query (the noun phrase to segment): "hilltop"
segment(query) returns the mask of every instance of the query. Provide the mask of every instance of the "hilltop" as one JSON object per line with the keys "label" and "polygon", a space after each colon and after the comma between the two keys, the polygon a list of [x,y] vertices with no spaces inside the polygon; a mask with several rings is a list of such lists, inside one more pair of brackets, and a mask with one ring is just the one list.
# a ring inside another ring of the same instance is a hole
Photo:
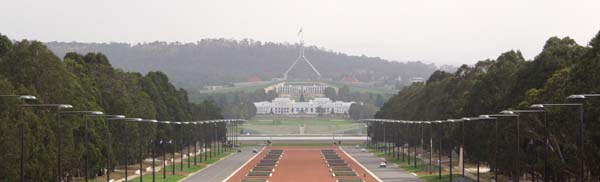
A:
{"label": "hilltop", "polygon": [[[199,90],[208,85],[220,85],[252,81],[269,81],[273,78],[281,77],[283,73],[297,57],[299,45],[292,44],[255,41],[251,40],[205,39],[194,43],[164,42],[157,42],[133,44],[123,43],[89,43],[67,42],[47,42],[46,44],[57,56],[61,57],[68,52],[86,53],[91,52],[102,52],[110,59],[113,66],[130,71],[145,72],[156,70],[164,72],[171,77],[176,86],[185,88],[191,91]],[[411,77],[427,77],[438,68],[434,65],[420,62],[395,62],[376,57],[360,56],[353,56],[312,46],[314,47],[306,47],[306,56],[322,74],[324,78],[334,81],[338,81],[349,78],[365,83],[376,83],[397,87],[407,84]]]}

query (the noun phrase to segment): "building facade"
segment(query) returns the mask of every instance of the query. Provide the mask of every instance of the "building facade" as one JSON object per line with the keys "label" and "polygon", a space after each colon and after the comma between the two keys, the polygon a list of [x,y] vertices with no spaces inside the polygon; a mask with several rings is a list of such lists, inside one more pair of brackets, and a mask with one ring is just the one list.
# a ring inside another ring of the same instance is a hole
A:
{"label": "building facade", "polygon": [[283,115],[306,114],[312,115],[327,114],[348,114],[350,107],[354,102],[333,101],[328,98],[319,97],[312,99],[307,102],[297,102],[289,98],[279,97],[270,102],[268,101],[258,102],[254,103],[256,110],[256,115],[267,115],[271,114],[276,115]]}
{"label": "building facade", "polygon": [[329,86],[337,91],[337,88],[331,86],[327,84],[319,82],[281,82],[265,88],[265,92],[268,92],[272,90],[276,92],[280,97],[294,97],[296,98],[302,95],[305,97],[314,98],[320,97],[324,97],[324,92]]}

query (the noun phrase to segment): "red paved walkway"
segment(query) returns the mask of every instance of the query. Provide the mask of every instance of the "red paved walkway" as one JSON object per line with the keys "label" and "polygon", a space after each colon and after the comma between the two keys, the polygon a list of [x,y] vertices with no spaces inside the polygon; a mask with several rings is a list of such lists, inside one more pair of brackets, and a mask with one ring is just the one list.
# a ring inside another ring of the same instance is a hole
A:
{"label": "red paved walkway", "polygon": [[378,181],[336,147],[268,147],[259,154],[255,159],[250,162],[228,180],[228,182],[239,182],[246,178],[245,176],[271,149],[280,149],[284,150],[282,157],[271,178],[268,178],[270,182],[335,182],[337,178],[332,176],[326,163],[321,154],[321,149],[332,149],[336,150],[338,155],[347,162],[350,167],[352,167],[359,177],[368,182]]}

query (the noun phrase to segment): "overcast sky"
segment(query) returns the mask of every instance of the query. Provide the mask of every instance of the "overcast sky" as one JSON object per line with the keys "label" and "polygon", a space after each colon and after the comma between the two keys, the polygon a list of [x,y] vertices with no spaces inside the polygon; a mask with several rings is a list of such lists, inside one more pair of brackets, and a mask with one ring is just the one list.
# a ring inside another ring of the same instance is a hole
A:
{"label": "overcast sky", "polygon": [[378,56],[386,59],[402,61],[420,61],[439,64],[472,64],[479,60],[496,57],[502,52],[513,49],[520,49],[527,58],[533,58],[541,49],[545,41],[552,36],[570,36],[584,46],[600,29],[600,0],[392,0],[388,1],[368,0],[297,0],[126,0],[8,0],[2,2],[0,8],[0,32],[14,39],[35,39],[43,41],[120,42],[178,41],[191,43],[204,38],[227,38],[238,39],[249,38],[262,41],[287,42],[296,42],[298,29],[303,26],[306,43],[354,55]]}

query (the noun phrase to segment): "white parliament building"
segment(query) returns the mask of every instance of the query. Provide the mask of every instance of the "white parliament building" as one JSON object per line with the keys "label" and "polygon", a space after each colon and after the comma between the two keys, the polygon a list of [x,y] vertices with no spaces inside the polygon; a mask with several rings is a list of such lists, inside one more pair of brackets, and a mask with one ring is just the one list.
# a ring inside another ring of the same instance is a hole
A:
{"label": "white parliament building", "polygon": [[254,103],[256,110],[256,114],[263,114],[284,115],[307,114],[311,115],[326,114],[348,114],[350,107],[354,102],[333,101],[328,98],[319,97],[312,99],[307,102],[297,102],[290,98],[282,97],[278,97],[271,102],[267,101],[259,102]]}

